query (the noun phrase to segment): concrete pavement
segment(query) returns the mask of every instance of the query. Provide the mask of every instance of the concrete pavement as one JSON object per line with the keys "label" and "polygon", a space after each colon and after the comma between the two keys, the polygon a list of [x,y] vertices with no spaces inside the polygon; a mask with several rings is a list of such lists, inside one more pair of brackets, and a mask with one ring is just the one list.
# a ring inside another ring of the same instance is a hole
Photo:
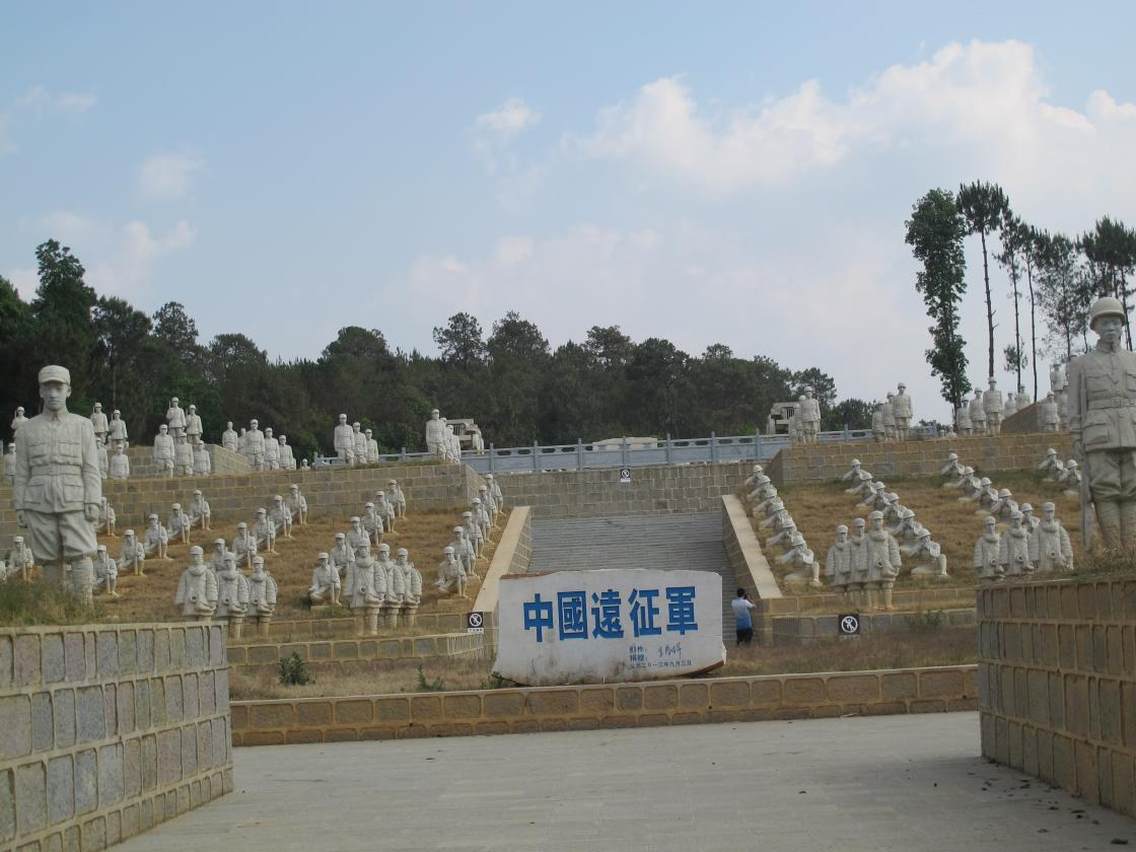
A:
{"label": "concrete pavement", "polygon": [[979,757],[977,714],[957,713],[783,722],[764,722],[499,736],[250,748],[235,750],[235,793],[123,844],[124,852],[148,850],[469,850],[761,850],[940,852],[1064,852],[1124,848],[1113,840],[1136,847],[1136,821],[1093,807],[1022,774],[987,763]]}

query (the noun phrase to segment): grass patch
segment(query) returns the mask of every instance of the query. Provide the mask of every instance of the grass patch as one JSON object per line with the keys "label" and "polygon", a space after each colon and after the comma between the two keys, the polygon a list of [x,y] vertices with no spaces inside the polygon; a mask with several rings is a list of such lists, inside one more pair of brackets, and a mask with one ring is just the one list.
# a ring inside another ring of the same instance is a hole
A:
{"label": "grass patch", "polygon": [[38,581],[26,582],[18,578],[11,578],[0,583],[0,626],[8,627],[86,623],[97,620],[101,614],[99,604],[93,609],[85,608],[68,592],[59,587]]}

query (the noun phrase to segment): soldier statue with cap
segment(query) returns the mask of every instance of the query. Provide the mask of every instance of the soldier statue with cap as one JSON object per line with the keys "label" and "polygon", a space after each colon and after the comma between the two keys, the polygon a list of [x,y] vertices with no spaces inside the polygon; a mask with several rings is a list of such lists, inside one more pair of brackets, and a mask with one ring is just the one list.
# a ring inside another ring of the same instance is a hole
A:
{"label": "soldier statue with cap", "polygon": [[1088,532],[1087,514],[1090,502],[1094,507],[1103,545],[1110,548],[1136,547],[1136,354],[1122,348],[1121,338],[1126,318],[1124,308],[1117,298],[1105,297],[1097,300],[1091,308],[1089,326],[1098,336],[1096,347],[1071,361],[1068,368],[1068,416],[1075,456],[1082,461],[1084,472],[1081,489],[1082,505],[1082,533]]}
{"label": "soldier statue with cap", "polygon": [[[70,372],[62,366],[50,365],[40,369],[38,377],[44,411],[22,424],[16,436],[17,447],[13,499],[18,525],[28,529],[29,543],[36,562],[43,567],[45,579],[69,587],[80,600],[89,603],[92,599],[94,580],[93,559],[97,551],[96,528],[102,505],[101,479],[95,433],[90,419],[68,412],[66,402],[71,393]],[[71,564],[70,577],[65,579],[64,564]]]}

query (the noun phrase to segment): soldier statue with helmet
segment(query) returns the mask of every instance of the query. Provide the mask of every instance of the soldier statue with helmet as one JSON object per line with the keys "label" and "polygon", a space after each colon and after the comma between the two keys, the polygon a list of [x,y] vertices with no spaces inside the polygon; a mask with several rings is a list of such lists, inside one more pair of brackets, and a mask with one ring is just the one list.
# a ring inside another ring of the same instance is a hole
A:
{"label": "soldier statue with helmet", "polygon": [[[44,412],[24,422],[16,436],[17,446],[13,496],[18,525],[28,530],[29,543],[36,562],[43,566],[45,579],[69,588],[82,602],[91,603],[95,577],[93,559],[97,551],[96,528],[102,505],[101,477],[94,427],[88,418],[68,412],[66,402],[71,393],[70,370],[56,364],[40,369],[38,378]],[[70,565],[70,577],[65,576],[65,565]]]}
{"label": "soldier statue with helmet", "polygon": [[1089,503],[1093,505],[1103,545],[1109,548],[1136,547],[1136,355],[1122,347],[1121,338],[1126,318],[1125,311],[1118,298],[1102,297],[1092,305],[1089,326],[1098,336],[1096,347],[1071,361],[1068,367],[1068,414],[1074,454],[1082,463],[1085,475],[1082,480],[1082,532],[1087,534]]}

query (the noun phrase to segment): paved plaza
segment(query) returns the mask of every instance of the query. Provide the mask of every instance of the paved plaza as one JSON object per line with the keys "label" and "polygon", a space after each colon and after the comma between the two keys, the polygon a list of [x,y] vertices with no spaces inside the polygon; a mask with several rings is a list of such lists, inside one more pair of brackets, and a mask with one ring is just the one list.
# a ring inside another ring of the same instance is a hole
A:
{"label": "paved plaza", "polygon": [[1023,774],[984,762],[978,755],[978,718],[974,712],[785,722],[769,722],[237,749],[235,753],[236,792],[122,845],[123,850],[416,850],[758,850],[762,852],[838,850],[1058,852],[1136,847],[1136,821],[1084,803]]}

